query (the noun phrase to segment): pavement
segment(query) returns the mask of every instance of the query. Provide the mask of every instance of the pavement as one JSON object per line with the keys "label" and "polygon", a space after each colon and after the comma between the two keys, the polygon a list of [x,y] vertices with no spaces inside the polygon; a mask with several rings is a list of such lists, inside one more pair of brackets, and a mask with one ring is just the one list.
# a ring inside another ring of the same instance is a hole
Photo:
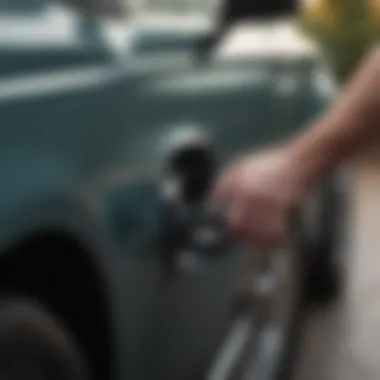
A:
{"label": "pavement", "polygon": [[380,154],[376,153],[362,158],[350,167],[350,175],[348,184],[349,194],[349,213],[347,232],[347,240],[342,248],[342,253],[345,258],[344,273],[345,289],[340,299],[330,305],[326,305],[306,311],[304,328],[298,364],[294,376],[294,380],[380,380]]}

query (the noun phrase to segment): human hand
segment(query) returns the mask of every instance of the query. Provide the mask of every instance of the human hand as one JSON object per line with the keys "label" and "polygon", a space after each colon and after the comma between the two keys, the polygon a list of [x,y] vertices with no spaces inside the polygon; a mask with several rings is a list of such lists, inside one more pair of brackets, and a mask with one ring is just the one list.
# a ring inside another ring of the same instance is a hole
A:
{"label": "human hand", "polygon": [[300,164],[288,149],[279,149],[257,154],[249,155],[240,159],[228,168],[219,178],[212,195],[212,203],[217,208],[226,209],[228,227],[239,237],[261,247],[274,247],[286,242],[291,214],[307,193],[306,180],[307,171],[301,170]]}

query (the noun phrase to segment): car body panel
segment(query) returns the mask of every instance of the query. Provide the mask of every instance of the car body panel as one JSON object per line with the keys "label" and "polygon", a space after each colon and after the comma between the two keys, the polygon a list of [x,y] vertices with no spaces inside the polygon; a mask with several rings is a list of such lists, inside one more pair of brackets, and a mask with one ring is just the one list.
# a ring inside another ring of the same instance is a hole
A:
{"label": "car body panel", "polygon": [[[70,47],[35,48],[0,46],[0,171],[1,175],[0,202],[1,245],[5,246],[27,234],[46,228],[61,228],[89,244],[94,259],[107,282],[113,324],[110,328],[116,345],[117,378],[139,380],[157,378],[190,380],[199,378],[209,364],[230,323],[230,309],[234,296],[233,284],[239,271],[239,257],[232,254],[213,261],[203,260],[177,281],[164,285],[160,281],[160,257],[156,243],[159,235],[162,204],[159,188],[167,161],[164,153],[167,143],[178,128],[192,128],[207,134],[214,152],[220,164],[247,150],[258,148],[289,135],[324,108],[328,99],[318,91],[315,73],[318,69],[314,62],[304,61],[289,66],[258,57],[237,62],[222,61],[215,59],[197,64],[188,49],[176,49],[173,43],[169,51],[130,48],[120,55],[106,45],[106,37],[97,44],[90,43],[79,34],[78,41]],[[144,46],[156,46],[153,39]]]}

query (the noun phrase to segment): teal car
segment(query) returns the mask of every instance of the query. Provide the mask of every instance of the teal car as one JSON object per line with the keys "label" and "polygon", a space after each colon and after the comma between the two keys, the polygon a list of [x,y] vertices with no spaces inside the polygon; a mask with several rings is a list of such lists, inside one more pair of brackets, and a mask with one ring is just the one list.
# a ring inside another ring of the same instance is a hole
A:
{"label": "teal car", "polygon": [[188,9],[163,15],[159,8],[136,10],[126,22],[103,17],[119,12],[120,3],[78,0],[62,4],[48,0],[15,2],[0,0],[0,291],[0,379],[88,380],[185,380],[280,379],[289,373],[298,335],[300,313],[305,294],[332,293],[337,274],[334,263],[339,201],[336,177],[322,186],[313,211],[295,230],[293,244],[286,250],[263,254],[229,238],[222,217],[207,210],[207,193],[217,172],[228,161],[245,151],[263,147],[292,135],[326,107],[332,97],[327,76],[314,56],[277,57],[274,51],[257,50],[242,56],[239,47],[230,49],[235,19],[220,29],[223,7]]}

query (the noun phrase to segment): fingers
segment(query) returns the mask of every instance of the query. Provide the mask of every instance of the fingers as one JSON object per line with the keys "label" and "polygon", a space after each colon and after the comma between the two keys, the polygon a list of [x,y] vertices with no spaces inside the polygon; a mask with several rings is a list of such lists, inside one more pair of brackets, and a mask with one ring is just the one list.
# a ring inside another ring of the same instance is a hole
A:
{"label": "fingers", "polygon": [[287,236],[287,222],[286,218],[282,218],[282,216],[278,216],[277,218],[263,220],[259,223],[254,223],[250,224],[250,229],[241,237],[244,239],[262,248],[276,248],[282,246],[286,242]]}
{"label": "fingers", "polygon": [[288,214],[281,194],[278,194],[278,189],[272,189],[272,192],[268,192],[266,187],[261,188],[260,185],[264,182],[253,183],[252,178],[246,177],[243,172],[233,169],[220,180],[213,195],[213,201],[217,204],[223,206],[226,213],[227,224],[232,234],[239,239],[247,241],[257,246],[264,248],[277,246],[283,244],[286,238],[288,225]]}
{"label": "fingers", "polygon": [[224,211],[227,219],[227,224],[233,234],[238,238],[264,248],[273,248],[286,242],[289,219],[288,207],[291,202],[292,197],[284,184],[287,178],[277,160],[270,157],[264,160],[256,157],[235,163],[225,172],[216,184],[211,199],[212,207]]}
{"label": "fingers", "polygon": [[288,212],[277,204],[273,204],[270,200],[261,200],[260,204],[254,199],[250,198],[249,194],[245,194],[232,204],[228,214],[228,224],[231,228],[231,232],[238,238],[263,248],[273,248],[281,245],[286,241],[288,225]]}

